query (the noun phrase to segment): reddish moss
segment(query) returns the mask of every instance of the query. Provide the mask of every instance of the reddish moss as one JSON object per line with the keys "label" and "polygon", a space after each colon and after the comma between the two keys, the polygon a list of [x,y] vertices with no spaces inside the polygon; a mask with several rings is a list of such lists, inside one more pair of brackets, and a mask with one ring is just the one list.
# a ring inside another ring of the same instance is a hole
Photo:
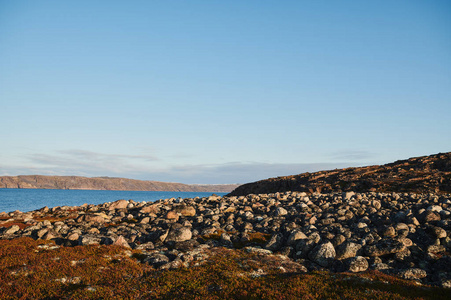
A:
{"label": "reddish moss", "polygon": [[7,223],[0,224],[0,227],[3,227],[8,228],[14,225],[17,225],[21,228],[19,229],[23,229],[32,225],[28,224],[26,224],[22,222],[18,221],[11,221],[9,222],[5,222]]}
{"label": "reddish moss", "polygon": [[220,240],[221,235],[226,232],[223,230],[219,229],[217,230],[213,233],[205,235],[202,236],[203,239],[208,240],[212,239],[215,240]]}
{"label": "reddish moss", "polygon": [[271,235],[266,233],[256,232],[254,233],[249,233],[250,242],[263,244],[267,242],[271,237]]}
{"label": "reddish moss", "polygon": [[[202,266],[163,271],[155,271],[149,265],[140,263],[136,258],[125,255],[126,249],[116,246],[84,246],[55,248],[54,242],[38,241],[28,238],[19,238],[12,240],[0,240],[0,299],[175,299],[340,299],[449,299],[451,295],[450,290],[426,287],[419,287],[410,282],[377,272],[369,272],[363,275],[349,274],[332,274],[325,272],[315,272],[308,274],[291,273],[286,275],[277,270],[276,257],[248,254],[243,251],[218,248],[210,249],[208,260]],[[259,277],[249,276],[260,269],[264,275]],[[362,281],[362,277],[369,278]]]}
{"label": "reddish moss", "polygon": [[66,216],[45,216],[47,217],[42,217],[34,218],[34,220],[41,222],[46,221],[50,221],[52,223],[59,221],[64,221],[69,218]]}

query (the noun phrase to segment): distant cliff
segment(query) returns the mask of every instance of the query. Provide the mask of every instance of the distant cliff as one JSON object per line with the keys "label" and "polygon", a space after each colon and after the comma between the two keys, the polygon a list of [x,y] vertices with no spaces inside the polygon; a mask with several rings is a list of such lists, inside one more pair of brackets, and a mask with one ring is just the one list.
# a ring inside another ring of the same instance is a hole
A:
{"label": "distant cliff", "polygon": [[242,185],[229,194],[236,196],[244,195],[281,192],[290,191],[297,191],[311,193],[317,192],[322,193],[341,192],[345,191],[366,192],[370,191],[387,192],[439,193],[451,193],[451,152],[433,155],[413,158],[383,165],[353,168],[340,169],[295,175],[268,179]]}
{"label": "distant cliff", "polygon": [[55,176],[33,175],[21,175],[19,176],[0,176],[0,188],[44,189],[74,189],[97,190],[123,190],[146,191],[175,191],[198,192],[210,192],[227,193],[239,186],[236,184],[214,185],[191,185],[179,183],[175,183],[152,181],[144,181],[124,178],[94,177],[92,178],[76,176]]}

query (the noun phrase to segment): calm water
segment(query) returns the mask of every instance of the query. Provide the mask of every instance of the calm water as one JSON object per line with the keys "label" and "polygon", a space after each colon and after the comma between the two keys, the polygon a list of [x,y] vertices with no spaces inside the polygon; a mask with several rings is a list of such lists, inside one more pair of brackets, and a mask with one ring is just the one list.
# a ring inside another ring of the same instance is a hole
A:
{"label": "calm water", "polygon": [[[166,192],[144,191],[110,191],[78,190],[62,190],[40,189],[10,189],[0,188],[0,212],[4,211],[7,212],[18,210],[24,212],[39,209],[45,206],[51,207],[60,206],[78,206],[85,203],[92,204],[99,204],[107,202],[112,202],[121,199],[132,199],[137,202],[146,201],[154,201],[159,199],[176,198],[180,197],[183,198],[206,197],[212,195],[213,193],[197,192]],[[219,195],[225,195],[225,193],[214,193]]]}

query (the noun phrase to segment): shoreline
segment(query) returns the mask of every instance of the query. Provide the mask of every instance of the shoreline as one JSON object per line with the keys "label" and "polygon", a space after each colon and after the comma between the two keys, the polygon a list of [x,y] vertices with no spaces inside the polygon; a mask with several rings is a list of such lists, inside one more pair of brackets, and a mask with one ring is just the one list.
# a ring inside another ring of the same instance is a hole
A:
{"label": "shoreline", "polygon": [[372,270],[424,284],[446,287],[451,287],[451,259],[449,255],[451,248],[451,195],[399,193],[357,193],[353,192],[309,195],[301,192],[287,192],[281,193],[224,197],[216,196],[180,199],[164,199],[149,203],[123,200],[96,205],[44,208],[26,213],[0,213],[0,239],[31,237],[37,240],[52,241],[61,246],[119,245],[140,252],[140,262],[161,270],[193,267],[198,261],[189,260],[192,251],[199,253],[220,247],[235,249],[270,257],[277,255],[292,263],[299,272],[321,271],[361,273]]}

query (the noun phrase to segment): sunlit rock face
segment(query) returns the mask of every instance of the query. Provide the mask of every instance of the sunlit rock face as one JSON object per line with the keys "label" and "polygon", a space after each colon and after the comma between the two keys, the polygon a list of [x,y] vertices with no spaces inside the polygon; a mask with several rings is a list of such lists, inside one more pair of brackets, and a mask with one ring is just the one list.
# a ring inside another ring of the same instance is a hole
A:
{"label": "sunlit rock face", "polygon": [[373,191],[382,192],[445,193],[451,193],[451,152],[439,154],[407,159],[384,165],[341,169],[311,173],[305,173],[298,175],[272,178],[242,185],[229,194],[234,196],[291,191],[298,191],[310,193],[318,192],[320,193],[343,192],[343,197],[345,200],[351,197],[353,192],[369,192]]}

